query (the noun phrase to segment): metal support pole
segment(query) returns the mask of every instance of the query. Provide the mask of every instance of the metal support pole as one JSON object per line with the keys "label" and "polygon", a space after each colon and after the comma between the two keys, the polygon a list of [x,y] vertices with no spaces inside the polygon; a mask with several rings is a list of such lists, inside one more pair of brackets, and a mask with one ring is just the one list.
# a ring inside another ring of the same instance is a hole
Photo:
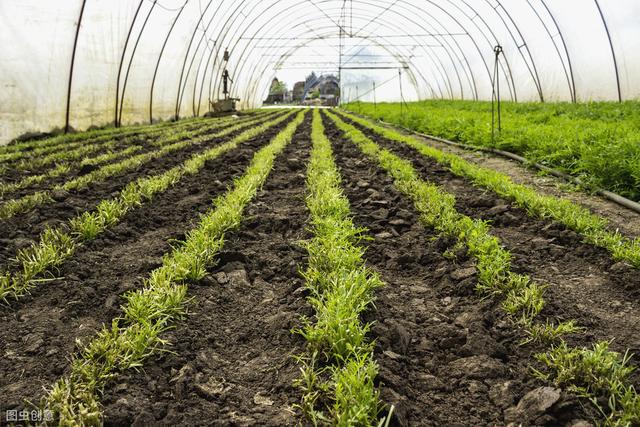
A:
{"label": "metal support pole", "polygon": [[376,95],[375,88],[376,90],[375,80],[373,83],[373,91],[374,109],[374,114],[377,114],[377,106]]}
{"label": "metal support pole", "polygon": [[622,103],[622,96],[621,89],[619,72],[618,67],[615,51],[607,23],[603,13],[598,2],[598,0],[594,0],[596,6],[604,27],[607,37],[609,44],[613,62],[617,88],[618,101]]}
{"label": "metal support pole", "polygon": [[67,101],[66,109],[65,128],[65,133],[68,133],[70,129],[70,107],[72,88],[72,83],[76,52],[80,29],[84,11],[86,3],[86,0],[83,0],[80,12],[76,29],[72,53],[70,69],[68,82]]}
{"label": "metal support pole", "polygon": [[185,7],[189,0],[185,0],[185,2],[179,10],[174,19],[165,39],[159,54],[157,62],[155,68],[151,84],[149,106],[149,123],[153,125],[153,98],[156,78],[163,54],[171,34],[177,22]]}
{"label": "metal support pole", "polygon": [[118,117],[117,121],[119,126],[121,125],[124,107],[124,103],[127,85],[129,76],[137,49],[143,33],[145,29],[153,11],[157,3],[157,0],[154,0],[148,12],[139,32],[135,43],[132,49],[127,68],[125,74],[119,103],[120,107],[118,113]]}
{"label": "metal support pole", "polygon": [[404,111],[403,107],[404,101],[402,85],[401,69],[398,69],[399,84],[400,96],[400,101],[401,121],[404,126]]}
{"label": "metal support pole", "polygon": [[127,34],[123,48],[118,70],[116,85],[115,110],[115,116],[114,123],[115,127],[120,127],[119,116],[119,99],[121,75],[127,49],[130,38],[139,13],[142,6],[145,0],[140,0]]}
{"label": "metal support pole", "polygon": [[499,44],[494,47],[495,58],[493,79],[492,86],[492,144],[495,144],[495,133],[496,103],[497,105],[497,118],[498,132],[501,132],[501,101],[500,96],[499,73],[499,56],[503,53],[503,49]]}
{"label": "metal support pole", "polygon": [[338,76],[339,94],[338,105],[341,105],[342,101],[342,65],[343,43],[343,34],[342,27],[340,26],[338,27],[339,33],[339,46],[338,57],[339,55],[338,62],[339,65],[338,70]]}

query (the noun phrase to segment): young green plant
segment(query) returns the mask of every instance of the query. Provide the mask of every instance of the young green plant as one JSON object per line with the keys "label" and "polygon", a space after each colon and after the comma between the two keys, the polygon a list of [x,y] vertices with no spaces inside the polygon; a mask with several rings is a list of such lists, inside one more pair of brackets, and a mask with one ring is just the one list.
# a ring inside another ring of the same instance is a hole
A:
{"label": "young green plant", "polygon": [[319,110],[313,110],[312,135],[313,144],[307,178],[308,195],[306,201],[311,217],[313,238],[305,244],[310,258],[304,276],[310,294],[309,301],[315,311],[313,319],[304,319],[304,326],[299,332],[308,342],[309,356],[299,358],[303,363],[302,371],[303,376],[298,382],[304,394],[301,407],[310,421],[326,420],[330,424],[343,426],[375,424],[381,409],[379,394],[373,383],[379,369],[372,355],[372,343],[365,337],[371,325],[361,322],[360,318],[363,312],[373,306],[374,290],[383,284],[378,276],[366,267],[363,258],[364,250],[360,243],[365,231],[354,226],[351,217],[349,204],[340,187],[340,175],[333,160],[331,146],[325,135]]}
{"label": "young green plant", "polygon": [[36,207],[53,201],[51,195],[52,191],[70,191],[82,189],[92,184],[103,181],[108,178],[141,166],[153,160],[183,149],[195,144],[203,144],[228,135],[239,130],[258,124],[261,120],[257,120],[231,126],[213,134],[203,131],[192,133],[180,133],[164,139],[160,148],[156,150],[130,157],[119,162],[104,166],[89,173],[75,178],[62,184],[57,185],[50,191],[40,191],[15,199],[8,200],[0,206],[0,219],[8,219],[18,214],[27,212]]}
{"label": "young green plant", "polygon": [[96,425],[102,422],[99,398],[102,388],[121,371],[140,368],[148,357],[162,349],[168,343],[160,336],[186,313],[187,280],[200,280],[214,260],[224,244],[224,234],[239,226],[245,207],[256,195],[271,171],[275,158],[287,145],[304,117],[304,110],[279,133],[272,140],[268,145],[257,152],[243,176],[235,181],[233,188],[215,200],[213,208],[201,217],[199,225],[187,233],[187,238],[182,244],[164,257],[162,266],[152,271],[141,290],[126,293],[122,317],[114,320],[111,325],[106,327],[73,358],[69,375],[59,380],[42,400],[43,408],[52,411],[61,425]]}
{"label": "young green plant", "polygon": [[[625,382],[628,378],[628,357],[609,351],[607,343],[597,342],[593,351],[582,348],[569,348],[562,338],[563,334],[579,332],[579,328],[571,320],[554,325],[547,321],[543,324],[533,322],[544,306],[543,289],[528,278],[510,271],[510,253],[500,246],[499,241],[489,234],[489,225],[460,214],[455,210],[454,197],[435,186],[420,179],[410,162],[402,159],[387,150],[383,150],[355,127],[342,121],[338,116],[328,113],[335,125],[369,157],[375,161],[393,177],[397,188],[412,199],[425,224],[464,243],[477,262],[478,276],[478,289],[484,293],[496,294],[503,296],[503,307],[509,314],[520,316],[519,322],[529,337],[527,341],[547,342],[560,341],[550,351],[537,356],[551,372],[547,373],[537,372],[538,376],[554,381],[589,398],[604,414],[608,426],[628,426],[637,424],[640,420],[640,401],[634,388]],[[598,399],[603,397],[608,400],[608,408],[600,406]]]}
{"label": "young green plant", "polygon": [[532,188],[524,185],[514,183],[511,178],[504,174],[469,162],[454,154],[444,152],[428,145],[423,141],[413,136],[403,134],[348,113],[347,118],[359,125],[370,129],[385,138],[410,146],[423,155],[433,159],[449,168],[454,174],[470,179],[474,184],[488,189],[500,196],[512,200],[516,205],[525,209],[529,215],[536,216],[542,219],[553,219],[582,235],[587,242],[606,249],[611,253],[614,259],[626,261],[640,269],[640,240],[626,238],[616,231],[612,232],[607,229],[607,220],[592,213],[587,209],[568,200],[553,196],[540,194]]}
{"label": "young green plant", "polygon": [[45,231],[38,242],[19,252],[15,262],[22,269],[14,273],[5,272],[0,277],[0,299],[7,303],[12,299],[17,299],[25,295],[42,280],[47,273],[51,273],[51,269],[60,265],[73,254],[80,244],[94,239],[109,227],[115,225],[126,213],[150,200],[156,195],[175,185],[186,175],[193,175],[201,171],[207,162],[233,149],[242,143],[261,134],[271,127],[280,124],[294,113],[290,112],[273,120],[251,128],[240,134],[228,142],[195,155],[183,163],[161,174],[138,179],[125,187],[117,198],[100,202],[94,211],[83,213],[70,220],[68,225]]}

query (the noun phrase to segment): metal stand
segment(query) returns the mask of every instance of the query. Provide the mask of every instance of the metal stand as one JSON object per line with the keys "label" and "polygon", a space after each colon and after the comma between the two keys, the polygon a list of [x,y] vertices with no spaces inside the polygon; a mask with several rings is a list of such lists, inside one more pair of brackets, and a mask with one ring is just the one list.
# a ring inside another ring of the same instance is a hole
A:
{"label": "metal stand", "polygon": [[233,81],[230,77],[227,67],[230,56],[229,50],[225,50],[223,58],[223,65],[224,69],[222,75],[222,86],[224,98],[217,101],[211,105],[214,113],[226,113],[230,112],[235,111],[235,102],[240,99],[234,98],[230,98],[230,83],[233,83]]}
{"label": "metal stand", "polygon": [[409,110],[409,108],[404,98],[402,86],[402,77],[401,70],[399,67],[398,71],[399,83],[400,96],[401,98],[400,102],[401,116],[401,121],[404,126],[405,124],[405,114],[404,109]]}
{"label": "metal stand", "polygon": [[404,119],[403,100],[402,82],[401,75],[401,71],[399,68],[398,70],[399,84],[400,96],[401,98],[400,103],[401,121],[403,124],[404,126]]}
{"label": "metal stand", "polygon": [[376,85],[374,80],[372,87],[373,85],[373,92],[374,110],[374,114],[377,114],[377,107],[376,94],[375,89],[376,91]]}
{"label": "metal stand", "polygon": [[492,145],[495,145],[496,105],[497,107],[497,122],[498,132],[501,132],[501,106],[499,74],[499,57],[503,52],[502,46],[498,45],[493,48],[495,55],[494,70],[492,82]]}

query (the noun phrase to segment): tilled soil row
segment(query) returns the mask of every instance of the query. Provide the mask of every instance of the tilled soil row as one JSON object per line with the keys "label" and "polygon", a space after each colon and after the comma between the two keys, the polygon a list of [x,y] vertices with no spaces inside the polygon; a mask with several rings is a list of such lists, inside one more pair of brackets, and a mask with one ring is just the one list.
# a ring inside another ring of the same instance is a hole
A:
{"label": "tilled soil row", "polygon": [[[48,226],[57,226],[84,211],[94,209],[100,201],[108,198],[117,197],[122,189],[131,182],[141,177],[149,176],[161,173],[185,161],[193,155],[204,151],[214,146],[221,145],[248,129],[244,128],[224,137],[215,139],[205,143],[191,145],[181,150],[164,155],[145,164],[138,168],[110,178],[101,182],[94,183],[83,189],[70,192],[58,191],[53,194],[54,202],[37,207],[31,211],[6,220],[0,220],[0,227],[3,231],[0,241],[0,266],[5,266],[10,263],[20,249],[29,246],[33,240],[37,240],[42,231]],[[283,129],[293,116],[277,126],[277,129]]]}
{"label": "tilled soil row", "polygon": [[530,275],[536,280],[548,285],[545,295],[546,306],[541,315],[564,320],[575,319],[579,325],[587,328],[585,333],[570,338],[571,344],[589,346],[597,340],[613,340],[612,348],[621,352],[631,349],[634,353],[640,351],[640,302],[640,276],[639,271],[622,262],[615,262],[608,251],[583,242],[579,234],[568,229],[558,222],[540,220],[527,215],[526,211],[512,205],[508,200],[498,197],[492,192],[476,187],[468,180],[458,177],[441,165],[410,147],[381,137],[363,127],[351,122],[380,145],[411,161],[422,178],[437,184],[456,197],[456,207],[459,212],[474,218],[490,221],[493,234],[498,237],[513,255],[513,271]]}
{"label": "tilled soil row", "polygon": [[[110,150],[115,152],[123,150],[133,145],[142,145],[144,149],[138,153],[148,152],[155,147],[151,143],[159,139],[160,135],[152,135],[140,134],[135,136],[115,135],[111,138],[118,143]],[[42,174],[44,172],[55,167],[55,164],[39,168],[24,170],[20,170],[12,168],[13,162],[6,164],[7,168],[0,178],[1,182],[16,182],[29,176]],[[210,120],[203,120],[189,124],[186,129],[191,130],[198,128],[200,126],[209,126],[215,123]],[[64,182],[64,177],[48,180],[44,183],[29,187],[32,192],[37,190],[50,183],[54,183]],[[111,151],[106,147],[102,147],[96,151],[89,154],[91,158]],[[92,170],[92,168],[87,167],[78,174],[74,173],[66,176],[79,176]],[[21,189],[20,191],[10,195],[12,196],[26,193],[27,189]],[[62,147],[56,152],[65,151]],[[94,143],[90,141],[86,144],[93,145]],[[165,128],[165,130],[171,130],[172,128]],[[249,117],[249,115],[244,115],[243,117]]]}
{"label": "tilled soil row", "polygon": [[34,291],[33,295],[4,308],[0,317],[0,342],[5,343],[0,361],[0,409],[23,408],[23,399],[35,400],[43,393],[43,387],[51,385],[69,365],[68,356],[74,349],[74,338],[91,338],[104,322],[109,324],[111,319],[121,314],[119,307],[123,302],[121,295],[125,292],[139,288],[150,272],[161,264],[163,254],[171,250],[171,240],[182,239],[185,232],[197,224],[200,215],[210,209],[213,198],[224,193],[234,178],[241,176],[256,151],[276,135],[282,126],[278,126],[207,163],[198,174],[184,177],[177,185],[156,196],[151,202],[129,212],[119,224],[108,230],[100,237],[78,249],[74,257],[64,263],[59,272],[59,279],[39,285]]}
{"label": "tilled soil row", "polygon": [[[106,146],[101,147],[95,151],[88,154],[89,157],[94,157],[111,152],[117,152],[125,149],[133,145],[140,145],[144,147],[139,153],[150,151],[154,148],[151,143],[160,137],[157,135],[138,135],[134,137],[114,136],[111,140],[116,142],[114,147],[110,149]],[[28,177],[44,173],[56,167],[56,163],[52,163],[48,165],[36,168],[26,169],[16,169],[13,164],[9,163],[0,177],[1,181],[6,183],[13,182],[18,182]],[[93,167],[87,167],[83,169],[60,177],[48,179],[41,183],[34,184],[16,191],[4,197],[6,199],[15,198],[41,189],[45,189],[49,186],[57,183],[64,182],[67,176],[75,177],[91,171]],[[82,160],[80,159],[70,161],[71,165],[78,163]],[[89,142],[90,146],[93,143]],[[75,147],[71,149],[79,148]]]}
{"label": "tilled soil row", "polygon": [[303,338],[291,333],[291,329],[298,326],[300,314],[310,311],[305,301],[303,281],[298,272],[305,259],[305,250],[296,243],[306,237],[305,225],[308,215],[304,206],[305,170],[310,146],[309,135],[311,114],[308,114],[291,143],[277,159],[262,191],[246,211],[246,220],[238,231],[228,234],[217,266],[201,281],[189,285],[189,297],[193,298],[186,321],[167,335],[174,354],[163,354],[148,363],[143,372],[122,376],[117,383],[107,391],[104,398],[106,425],[295,425],[299,420],[292,406],[299,401],[299,393],[292,384],[300,373],[292,355],[302,353]]}
{"label": "tilled soil row", "polygon": [[[476,275],[473,262],[463,250],[455,250],[454,241],[440,236],[420,224],[418,216],[409,200],[397,192],[390,177],[374,163],[363,156],[352,142],[345,140],[330,120],[324,120],[327,132],[333,142],[337,163],[341,170],[345,192],[351,203],[355,224],[368,228],[373,238],[367,245],[366,259],[387,285],[377,291],[376,309],[367,315],[366,320],[375,322],[370,335],[376,340],[375,357],[380,365],[381,396],[383,401],[395,405],[394,422],[398,425],[503,425],[513,421],[526,422],[522,413],[514,407],[526,393],[543,385],[530,376],[531,353],[542,349],[531,345],[521,346],[521,333],[506,316],[497,301],[489,299],[483,300],[475,293]],[[529,422],[536,425],[562,425],[572,420],[588,418],[579,402],[572,396],[563,394],[557,402],[545,411],[532,413]],[[455,258],[443,256],[446,251],[455,251]]]}

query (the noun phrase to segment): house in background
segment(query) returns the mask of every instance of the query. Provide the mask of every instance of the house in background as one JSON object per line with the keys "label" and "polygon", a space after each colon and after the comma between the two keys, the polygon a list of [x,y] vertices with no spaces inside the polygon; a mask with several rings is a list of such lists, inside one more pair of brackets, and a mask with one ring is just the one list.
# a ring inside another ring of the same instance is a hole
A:
{"label": "house in background", "polygon": [[339,82],[337,76],[330,74],[317,76],[312,72],[305,81],[298,82],[294,85],[293,96],[293,100],[306,104],[330,105],[334,106],[338,104],[340,93]]}
{"label": "house in background", "polygon": [[272,80],[267,98],[265,99],[264,104],[274,104],[285,103],[325,105],[334,106],[338,105],[340,93],[339,81],[335,75],[329,74],[317,76],[313,71],[304,81],[300,81],[295,83],[292,90],[287,90],[286,83],[279,81],[276,77]]}

